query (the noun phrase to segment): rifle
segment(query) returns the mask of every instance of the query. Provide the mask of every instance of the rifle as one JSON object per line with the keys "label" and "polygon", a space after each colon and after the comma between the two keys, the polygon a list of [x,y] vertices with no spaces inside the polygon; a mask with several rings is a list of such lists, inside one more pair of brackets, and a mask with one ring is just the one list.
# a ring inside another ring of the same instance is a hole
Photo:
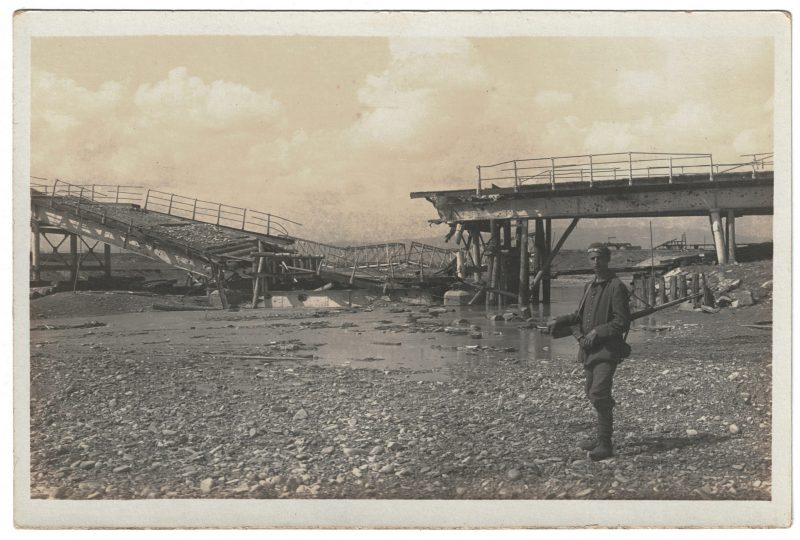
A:
{"label": "rifle", "polygon": [[[703,293],[697,293],[656,306],[651,306],[635,312],[631,314],[631,321],[648,316],[649,315],[658,311],[677,305],[686,301],[692,300],[703,295]],[[557,339],[573,335],[572,332],[572,326],[564,325],[562,326],[557,326],[553,331],[551,335],[554,339]],[[537,329],[545,333],[549,333],[546,324],[545,326],[537,325]]]}

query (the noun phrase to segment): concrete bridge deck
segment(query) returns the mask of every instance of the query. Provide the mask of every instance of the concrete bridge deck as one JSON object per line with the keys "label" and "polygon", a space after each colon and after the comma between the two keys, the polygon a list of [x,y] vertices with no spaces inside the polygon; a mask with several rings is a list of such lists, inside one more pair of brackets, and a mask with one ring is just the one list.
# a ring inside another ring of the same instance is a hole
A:
{"label": "concrete bridge deck", "polygon": [[[411,199],[424,198],[433,204],[440,217],[433,222],[449,224],[466,265],[458,270],[460,276],[471,272],[473,281],[486,291],[487,307],[496,299],[516,295],[520,306],[528,301],[529,272],[535,276],[531,286],[534,301],[538,301],[539,285],[543,281],[542,301],[549,302],[549,264],[581,218],[643,218],[678,216],[709,216],[718,262],[735,261],[735,217],[749,215],[771,215],[774,211],[774,190],[773,153],[749,154],[749,159],[734,163],[715,163],[711,154],[624,153],[521,159],[477,167],[477,183],[474,189],[441,190],[410,193]],[[572,219],[571,223],[553,248],[551,233],[551,219]],[[530,251],[535,254],[535,265],[532,272],[528,266]],[[528,220],[534,220],[535,231],[529,235]],[[528,238],[533,237],[532,250]]]}

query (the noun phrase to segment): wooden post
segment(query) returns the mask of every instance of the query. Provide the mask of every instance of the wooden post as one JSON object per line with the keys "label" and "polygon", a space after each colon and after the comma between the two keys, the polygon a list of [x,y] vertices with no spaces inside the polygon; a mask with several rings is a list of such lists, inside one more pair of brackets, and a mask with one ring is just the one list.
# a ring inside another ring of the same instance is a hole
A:
{"label": "wooden post", "polygon": [[664,304],[667,302],[666,289],[666,279],[662,276],[658,276],[659,288],[659,301],[658,299],[659,304]]}
{"label": "wooden post", "polygon": [[717,258],[718,264],[723,264],[727,263],[727,253],[725,249],[725,244],[724,233],[721,222],[720,210],[716,209],[712,209],[710,212],[711,226]]}
{"label": "wooden post", "polygon": [[[693,273],[691,281],[692,293],[694,295],[697,295],[700,291],[700,282],[698,273]],[[696,308],[700,307],[701,303],[701,299],[699,297],[695,296],[693,302],[693,306]]]}
{"label": "wooden post", "polygon": [[[265,257],[259,255],[254,261],[255,278],[254,281],[253,292],[252,307],[256,308],[260,292],[262,281],[261,273],[263,273]],[[260,239],[257,243],[258,251],[263,252],[263,245]]]}
{"label": "wooden post", "polygon": [[196,197],[194,200],[192,214],[192,220],[195,220],[196,214],[197,203],[198,201]]}
{"label": "wooden post", "polygon": [[518,221],[517,239],[519,250],[520,263],[519,270],[518,305],[521,310],[529,304],[529,284],[530,276],[528,246],[528,226],[529,224],[527,219],[523,219]]}
{"label": "wooden post", "polygon": [[225,285],[224,270],[222,266],[218,266],[217,271],[217,284],[219,295],[222,305],[222,309],[229,309],[229,304],[226,296],[225,289]]}
{"label": "wooden post", "polygon": [[[552,241],[552,220],[548,218],[544,220],[545,226],[545,241],[544,245],[547,258],[550,260],[556,255],[551,251]],[[548,270],[544,277],[542,285],[542,302],[545,304],[550,304],[551,300],[551,281],[549,273],[549,264],[548,266]]]}
{"label": "wooden post", "polygon": [[[488,259],[488,282],[490,289],[497,289],[497,275],[499,244],[499,224],[494,220],[489,220],[490,226],[490,243],[487,251]],[[492,291],[488,291],[486,297],[486,310],[489,311],[496,301],[496,294]]]}
{"label": "wooden post", "polygon": [[[545,259],[545,253],[544,244],[545,240],[544,231],[544,220],[541,218],[536,218],[534,222],[535,223],[534,240],[535,263],[534,272],[537,276],[542,269]],[[540,292],[541,286],[540,281],[534,279],[534,283],[531,287],[533,303],[538,305],[540,301]]]}
{"label": "wooden post", "polygon": [[104,244],[104,271],[106,279],[111,277],[111,246],[108,244]]}
{"label": "wooden post", "polygon": [[700,283],[702,294],[703,292],[702,304],[708,306],[714,306],[714,299],[709,287],[705,274],[701,273],[700,276]]}
{"label": "wooden post", "polygon": [[470,237],[473,261],[475,265],[473,277],[474,282],[476,283],[480,282],[482,277],[481,266],[481,234],[477,222],[470,227]]}
{"label": "wooden post", "polygon": [[[464,250],[459,249],[456,254],[456,269],[457,277],[461,279],[465,278],[464,268],[465,256]],[[422,276],[422,269],[420,269],[421,274]]]}
{"label": "wooden post", "polygon": [[650,306],[656,306],[656,280],[654,276],[647,276],[647,301]]}
{"label": "wooden post", "polygon": [[735,217],[735,212],[732,210],[728,210],[726,222],[726,233],[728,261],[733,263],[737,262],[736,251]]}
{"label": "wooden post", "polygon": [[676,300],[681,297],[678,296],[677,285],[677,277],[678,276],[674,275],[669,277],[669,287],[670,293],[669,300],[671,301]]}
{"label": "wooden post", "polygon": [[530,287],[535,287],[542,279],[545,273],[549,271],[550,264],[561,248],[568,237],[574,229],[580,218],[575,217],[571,222],[563,233],[553,249],[547,255],[543,262],[542,267],[536,274]]}
{"label": "wooden post", "polygon": [[685,298],[687,295],[687,278],[686,274],[681,274],[677,276],[678,282],[678,290],[679,298]]}
{"label": "wooden post", "polygon": [[71,271],[70,276],[71,281],[76,282],[78,276],[79,270],[79,266],[78,239],[78,235],[69,233],[70,242]]}
{"label": "wooden post", "polygon": [[37,281],[41,280],[41,246],[40,242],[41,238],[41,234],[39,228],[39,224],[36,220],[32,221],[33,247],[31,263],[31,268],[33,275],[33,279]]}

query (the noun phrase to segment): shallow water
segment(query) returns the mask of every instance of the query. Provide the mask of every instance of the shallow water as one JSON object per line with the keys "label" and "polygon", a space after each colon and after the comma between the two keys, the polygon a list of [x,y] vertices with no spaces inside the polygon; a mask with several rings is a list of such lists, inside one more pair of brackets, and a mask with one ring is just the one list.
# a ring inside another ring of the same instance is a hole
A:
{"label": "shallow water", "polygon": [[[180,362],[199,355],[196,367],[252,371],[268,360],[248,357],[305,357],[297,363],[386,370],[403,377],[422,380],[448,380],[452,369],[520,362],[534,367],[541,362],[575,362],[577,346],[572,336],[555,340],[524,321],[490,321],[483,306],[455,308],[437,317],[443,325],[452,326],[455,319],[465,319],[480,328],[481,339],[469,335],[414,331],[420,326],[409,323],[409,312],[424,316],[416,306],[395,314],[389,307],[376,307],[371,311],[340,312],[332,310],[320,315],[319,310],[299,309],[244,310],[237,312],[156,312],[110,315],[96,318],[107,323],[107,327],[36,332],[32,336],[32,343],[44,341],[47,348],[58,348],[70,341],[92,353],[139,354],[161,358],[163,362]],[[582,292],[581,282],[574,282],[552,287],[551,306],[539,306],[533,317],[539,320],[570,312],[576,308]],[[641,332],[632,332],[627,339],[633,344],[642,338]],[[281,360],[289,367],[294,361]],[[84,316],[74,321],[86,322]],[[491,310],[490,314],[506,311]]]}

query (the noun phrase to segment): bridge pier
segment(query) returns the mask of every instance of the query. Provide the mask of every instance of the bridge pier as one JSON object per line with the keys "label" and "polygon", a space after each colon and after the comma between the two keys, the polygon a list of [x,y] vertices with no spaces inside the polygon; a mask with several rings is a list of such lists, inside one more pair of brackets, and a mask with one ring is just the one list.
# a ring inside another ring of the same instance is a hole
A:
{"label": "bridge pier", "polygon": [[33,247],[31,262],[32,278],[33,280],[37,281],[41,280],[41,235],[38,221],[32,221]]}
{"label": "bridge pier", "polygon": [[725,236],[721,221],[721,211],[718,209],[712,209],[710,212],[711,227],[717,258],[718,264],[727,264],[727,252],[725,242]]}
{"label": "bridge pier", "polygon": [[77,279],[80,267],[80,258],[78,250],[78,234],[69,233],[70,255],[70,282],[75,283]]}
{"label": "bridge pier", "polygon": [[518,305],[521,310],[528,306],[529,300],[529,282],[530,276],[528,246],[528,226],[529,224],[527,219],[522,219],[518,221],[517,232],[517,241],[519,248],[519,272],[518,301]]}
{"label": "bridge pier", "polygon": [[728,210],[726,221],[726,236],[727,248],[728,262],[736,263],[736,245],[735,222],[735,214],[734,210]]}

